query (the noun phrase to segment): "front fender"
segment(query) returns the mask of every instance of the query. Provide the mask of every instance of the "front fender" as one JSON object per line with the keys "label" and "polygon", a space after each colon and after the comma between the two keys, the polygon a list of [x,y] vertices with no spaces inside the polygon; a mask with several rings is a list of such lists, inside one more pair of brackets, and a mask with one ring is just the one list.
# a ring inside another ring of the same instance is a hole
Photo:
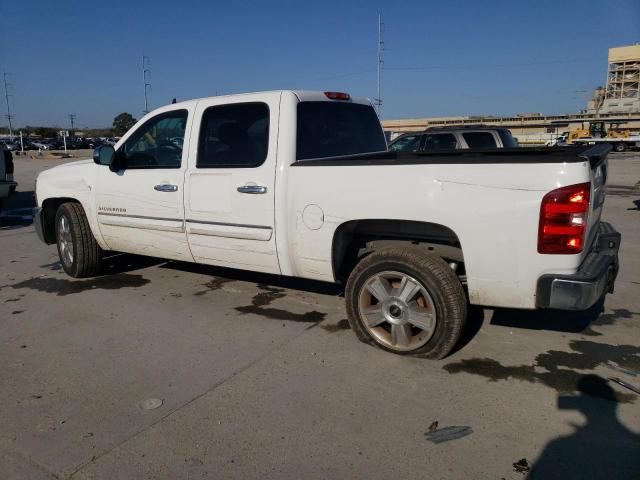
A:
{"label": "front fender", "polygon": [[48,232],[55,218],[55,212],[62,203],[75,201],[81,204],[85,212],[91,231],[101,248],[108,249],[98,227],[96,211],[94,207],[95,203],[94,186],[99,167],[90,160],[60,165],[39,174],[36,183],[36,197],[38,205],[42,210],[43,231],[45,239],[49,239]]}

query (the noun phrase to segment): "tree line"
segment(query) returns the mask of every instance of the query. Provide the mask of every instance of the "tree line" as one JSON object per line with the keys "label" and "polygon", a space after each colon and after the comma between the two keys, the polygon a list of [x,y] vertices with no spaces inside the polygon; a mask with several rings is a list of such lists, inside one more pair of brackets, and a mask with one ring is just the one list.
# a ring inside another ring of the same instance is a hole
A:
{"label": "tree line", "polygon": [[[114,118],[111,128],[77,129],[76,130],[81,131],[84,137],[119,137],[125,134],[137,121],[129,112],[122,112]],[[23,127],[13,129],[14,135],[22,131],[24,137],[54,138],[58,136],[59,131],[64,129],[57,127],[33,126],[27,125]],[[70,131],[70,136],[75,134]],[[8,133],[8,129],[5,131]]]}

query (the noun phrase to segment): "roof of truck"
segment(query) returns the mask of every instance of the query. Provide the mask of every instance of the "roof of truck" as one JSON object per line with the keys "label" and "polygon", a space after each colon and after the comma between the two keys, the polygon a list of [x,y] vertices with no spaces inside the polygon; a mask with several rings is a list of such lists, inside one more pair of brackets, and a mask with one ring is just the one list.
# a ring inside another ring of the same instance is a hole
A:
{"label": "roof of truck", "polygon": [[[174,103],[173,105],[180,106],[185,106],[193,102],[197,102],[203,100],[207,100],[216,99],[223,100],[227,98],[236,98],[244,96],[249,96],[262,94],[281,93],[293,93],[301,102],[310,101],[328,101],[343,102],[346,100],[335,100],[329,99],[324,91],[298,90],[273,90],[269,91],[263,91],[240,93],[224,95],[205,97],[196,98]],[[360,96],[353,96],[347,92],[343,92],[349,94],[350,98],[347,102],[368,105],[372,104],[369,98]],[[165,105],[159,108],[161,108],[170,105]]]}

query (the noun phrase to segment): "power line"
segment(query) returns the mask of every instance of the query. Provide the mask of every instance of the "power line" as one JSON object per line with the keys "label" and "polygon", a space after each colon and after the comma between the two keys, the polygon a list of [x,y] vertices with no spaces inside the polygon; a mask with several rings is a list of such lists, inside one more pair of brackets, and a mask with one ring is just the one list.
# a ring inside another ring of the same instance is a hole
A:
{"label": "power line", "polygon": [[8,121],[9,130],[9,134],[12,138],[13,135],[12,130],[12,119],[13,117],[11,113],[8,90],[7,73],[8,72],[4,72],[3,75],[4,84],[5,96],[7,111],[6,117]]}
{"label": "power line", "polygon": [[382,54],[384,47],[383,33],[384,29],[384,24],[382,20],[382,16],[380,14],[378,17],[378,32],[377,55],[377,96],[374,102],[375,103],[378,115],[380,118],[381,112],[382,101],[381,96],[381,73],[383,61]]}
{"label": "power line", "polygon": [[143,111],[145,115],[149,112],[148,107],[148,92],[151,86],[150,79],[151,74],[150,67],[150,57],[143,54],[142,55],[142,73],[144,89],[144,109]]}

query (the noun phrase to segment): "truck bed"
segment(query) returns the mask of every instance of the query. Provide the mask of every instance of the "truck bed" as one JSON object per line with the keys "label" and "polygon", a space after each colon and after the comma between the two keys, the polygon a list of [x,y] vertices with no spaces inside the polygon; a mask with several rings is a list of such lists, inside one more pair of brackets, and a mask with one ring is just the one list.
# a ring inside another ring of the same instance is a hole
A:
{"label": "truck bed", "polygon": [[593,169],[607,156],[611,148],[610,145],[583,146],[541,147],[533,148],[529,147],[480,149],[473,149],[421,152],[394,152],[390,151],[312,159],[298,160],[291,166],[347,166],[370,165],[407,165],[430,164],[504,164],[571,163],[577,163],[589,160]]}

